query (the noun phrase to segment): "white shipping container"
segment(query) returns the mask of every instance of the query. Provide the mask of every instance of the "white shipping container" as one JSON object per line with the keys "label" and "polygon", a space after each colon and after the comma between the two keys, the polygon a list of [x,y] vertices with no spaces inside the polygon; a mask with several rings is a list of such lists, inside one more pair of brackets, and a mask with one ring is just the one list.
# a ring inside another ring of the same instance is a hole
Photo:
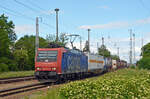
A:
{"label": "white shipping container", "polygon": [[99,70],[103,70],[104,66],[104,61],[103,56],[98,55],[94,54],[87,53],[89,54],[87,54],[88,58],[88,70],[90,71]]}

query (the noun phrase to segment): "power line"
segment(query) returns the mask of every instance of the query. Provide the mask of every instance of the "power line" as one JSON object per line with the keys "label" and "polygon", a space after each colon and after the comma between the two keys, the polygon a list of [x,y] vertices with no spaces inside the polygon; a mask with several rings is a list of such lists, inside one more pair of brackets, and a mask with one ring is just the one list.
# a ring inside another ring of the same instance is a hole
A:
{"label": "power line", "polygon": [[45,9],[32,2],[30,0],[26,0],[27,2],[31,2],[29,3],[35,6],[41,10],[45,10]]}
{"label": "power line", "polygon": [[34,9],[31,7],[19,1],[15,0],[14,0],[15,2],[25,7],[26,8],[27,8],[35,12],[40,12],[38,10]]}
{"label": "power line", "polygon": [[[35,7],[43,11],[44,10],[46,9],[44,9],[30,1],[27,1],[31,3],[30,4],[34,6],[31,7],[28,5],[16,0],[14,0],[15,2],[23,6],[24,7],[29,9],[33,11],[34,12],[39,13],[40,11],[34,8],[33,7],[37,6]],[[49,15],[42,13],[47,16]],[[41,16],[41,15],[40,14],[40,16]],[[48,19],[48,18],[47,17],[47,19]]]}
{"label": "power line", "polygon": [[22,16],[29,19],[33,21],[35,21],[34,18],[27,16],[26,15],[16,11],[10,9],[0,5],[0,7],[10,12],[12,12],[18,15],[19,13],[19,16]]}
{"label": "power line", "polygon": [[[29,9],[30,9],[35,12],[38,12],[38,10],[36,10],[25,4],[16,0],[14,0],[15,2]],[[29,0],[30,4],[31,4],[37,7],[37,8],[41,10],[46,10],[41,7],[30,1]],[[55,28],[54,26],[50,25],[48,26]],[[42,24],[49,25],[45,23],[44,23]],[[49,15],[44,14],[47,16]],[[71,26],[73,25],[68,25]],[[48,19],[48,18],[47,17],[47,19]],[[64,25],[63,24],[63,26],[64,26]]]}
{"label": "power line", "polygon": [[142,5],[148,12],[150,15],[150,9],[146,6],[145,5],[143,1],[144,0],[139,0],[140,4],[142,4]]}
{"label": "power line", "polygon": [[3,10],[3,14],[6,13],[13,16],[18,16],[18,15],[8,12]]}
{"label": "power line", "polygon": [[[31,7],[23,3],[16,0],[14,0],[15,2],[31,10],[35,12],[38,12],[39,14],[39,11],[35,9],[34,9]],[[55,28],[55,27],[46,23],[40,22],[43,24],[49,27],[54,28]],[[41,9],[43,8],[39,7],[37,7]],[[36,4],[36,6],[37,6],[37,5]]]}
{"label": "power line", "polygon": [[[26,0],[29,4],[32,5],[32,7],[40,9],[41,11],[46,11],[47,10],[32,2],[30,0]],[[46,14],[45,13],[41,13],[47,16],[50,17]],[[33,8],[30,7],[30,8],[27,9],[30,9],[33,10]],[[37,12],[41,12],[35,9],[34,10],[36,10]],[[23,6],[27,8],[28,5],[25,6]],[[23,3],[22,3],[23,4]],[[25,4],[24,4],[25,5]],[[34,12],[35,12],[35,11]],[[47,19],[48,19],[48,18]]]}
{"label": "power line", "polygon": [[[5,7],[1,5],[0,4],[1,9],[2,7],[3,9],[8,11],[12,13],[12,12],[15,13],[15,16],[20,16],[27,19],[31,20],[35,22],[35,19],[26,15],[19,12],[13,10]],[[42,22],[41,21],[42,24],[50,28],[55,28],[55,27],[46,23]],[[8,12],[7,11],[7,13],[8,13]],[[11,13],[11,15],[12,15],[12,14]]]}

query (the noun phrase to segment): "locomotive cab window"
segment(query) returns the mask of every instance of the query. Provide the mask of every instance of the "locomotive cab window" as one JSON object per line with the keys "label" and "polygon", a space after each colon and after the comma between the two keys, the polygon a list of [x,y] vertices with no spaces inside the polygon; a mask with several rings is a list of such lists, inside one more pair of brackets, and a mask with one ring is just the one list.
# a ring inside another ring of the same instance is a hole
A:
{"label": "locomotive cab window", "polygon": [[38,51],[37,60],[37,62],[56,62],[57,61],[57,57],[58,53],[57,51]]}

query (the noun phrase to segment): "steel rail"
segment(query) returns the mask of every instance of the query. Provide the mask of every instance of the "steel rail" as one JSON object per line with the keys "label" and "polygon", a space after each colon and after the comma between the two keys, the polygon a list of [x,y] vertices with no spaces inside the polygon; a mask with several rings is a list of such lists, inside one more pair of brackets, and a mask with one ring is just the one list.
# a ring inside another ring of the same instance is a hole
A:
{"label": "steel rail", "polygon": [[3,97],[15,94],[23,92],[28,92],[26,91],[34,90],[40,88],[46,87],[47,86],[46,83],[35,83],[37,84],[32,84],[18,87],[14,88],[4,89],[5,90],[0,90],[0,97]]}
{"label": "steel rail", "polygon": [[5,80],[18,78],[29,77],[33,77],[35,75],[30,75],[32,76],[26,76],[14,77],[2,78],[0,78],[0,80]]}
{"label": "steel rail", "polygon": [[34,80],[36,78],[33,76],[27,76],[25,77],[20,77],[12,78],[4,79],[0,79],[0,84],[4,84],[8,83],[17,82],[30,80]]}

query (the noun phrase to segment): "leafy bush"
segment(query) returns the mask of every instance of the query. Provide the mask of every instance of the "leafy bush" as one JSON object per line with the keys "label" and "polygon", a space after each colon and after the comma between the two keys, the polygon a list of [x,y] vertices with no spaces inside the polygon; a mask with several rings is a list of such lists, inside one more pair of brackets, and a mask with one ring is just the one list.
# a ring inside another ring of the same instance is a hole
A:
{"label": "leafy bush", "polygon": [[11,60],[6,57],[1,57],[0,59],[0,63],[3,63],[7,65],[8,66],[8,70],[11,71],[17,71],[18,70],[17,63],[13,60]]}
{"label": "leafy bush", "polygon": [[77,81],[67,84],[58,91],[60,92],[59,94],[67,99],[149,99],[150,97],[150,72],[145,70],[131,69],[126,69],[122,70],[119,70],[119,71],[106,74],[105,75],[93,80],[89,79],[88,79],[81,81]]}
{"label": "leafy bush", "polygon": [[144,69],[150,69],[150,57],[144,57],[138,62],[138,66],[141,70],[141,68]]}
{"label": "leafy bush", "polygon": [[134,65],[128,66],[132,69],[135,69],[137,67]]}
{"label": "leafy bush", "polygon": [[17,66],[17,63],[14,61],[10,61],[10,64],[8,65],[9,71],[18,71],[19,70]]}
{"label": "leafy bush", "polygon": [[3,63],[0,63],[0,72],[4,72],[9,71],[8,67],[9,66]]}

